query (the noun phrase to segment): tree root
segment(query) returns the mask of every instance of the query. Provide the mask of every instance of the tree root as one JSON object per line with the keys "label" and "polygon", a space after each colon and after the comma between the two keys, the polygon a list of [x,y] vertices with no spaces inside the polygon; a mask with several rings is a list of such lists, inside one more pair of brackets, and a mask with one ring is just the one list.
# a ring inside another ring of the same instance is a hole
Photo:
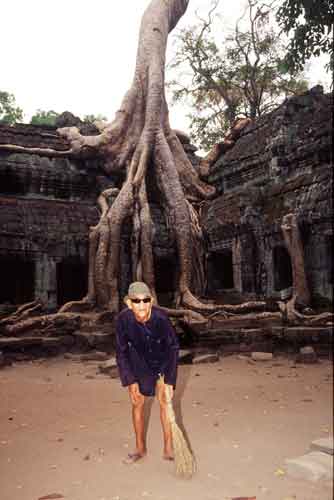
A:
{"label": "tree root", "polygon": [[296,305],[297,297],[293,296],[287,303],[279,302],[278,304],[285,318],[288,323],[293,325],[314,326],[329,326],[333,325],[334,318],[334,314],[330,312],[326,312],[319,314],[305,314],[301,313],[296,309]]}
{"label": "tree root", "polygon": [[185,323],[189,324],[194,323],[199,324],[203,324],[207,323],[207,318],[200,314],[194,311],[192,311],[188,309],[181,309],[183,308],[176,309],[159,306],[157,306],[160,310],[164,311],[167,315],[172,317],[181,318]]}
{"label": "tree root", "polygon": [[79,301],[72,301],[65,304],[59,309],[58,313],[62,314],[63,313],[81,313],[91,311],[94,309],[95,304],[91,302],[87,296],[86,297]]}
{"label": "tree root", "polygon": [[0,328],[7,325],[11,325],[24,320],[34,315],[38,312],[42,312],[42,303],[39,301],[34,301],[22,305],[13,313],[0,320]]}
{"label": "tree root", "polygon": [[32,331],[33,332],[44,332],[51,327],[62,331],[66,330],[66,332],[80,329],[81,319],[79,314],[67,313],[54,313],[56,314],[44,315],[25,319],[12,324],[8,324],[2,329],[5,336],[20,336]]}

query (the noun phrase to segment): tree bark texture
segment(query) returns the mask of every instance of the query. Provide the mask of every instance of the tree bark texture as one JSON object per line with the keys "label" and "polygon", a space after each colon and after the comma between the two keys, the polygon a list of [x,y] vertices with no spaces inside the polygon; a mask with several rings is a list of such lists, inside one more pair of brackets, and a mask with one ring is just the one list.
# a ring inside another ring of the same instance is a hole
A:
{"label": "tree bark texture", "polygon": [[[58,132],[69,140],[71,147],[67,152],[60,151],[61,155],[83,156],[88,152],[104,158],[105,175],[119,174],[125,180],[119,189],[110,184],[99,196],[97,202],[100,209],[100,220],[95,227],[90,228],[89,239],[89,270],[87,295],[82,301],[65,304],[59,312],[62,320],[77,318],[70,316],[71,312],[84,312],[94,307],[116,314],[120,308],[119,285],[121,238],[125,223],[132,221],[132,235],[129,249],[132,265],[132,280],[146,281],[155,296],[156,287],[152,245],[153,227],[147,189],[149,176],[154,175],[159,191],[164,214],[169,227],[173,230],[177,249],[179,274],[176,299],[177,311],[167,310],[170,315],[182,316],[185,322],[203,323],[211,314],[216,312],[232,324],[238,324],[237,313],[247,313],[244,321],[278,321],[284,312],[264,313],[264,302],[220,306],[200,302],[191,291],[191,286],[199,293],[206,277],[204,265],[204,240],[196,209],[202,200],[213,196],[215,190],[201,179],[189,160],[176,133],[170,127],[165,91],[165,56],[168,36],[186,10],[189,0],[152,0],[142,17],[135,70],[132,85],[124,97],[120,108],[112,122],[96,124],[99,128],[99,135],[83,136],[76,127],[60,128]],[[306,304],[311,300],[306,280],[303,250],[296,220],[293,215],[288,215],[283,222],[282,228],[286,244],[291,257],[293,272],[294,297]],[[30,317],[36,306],[30,304],[14,318],[9,319],[3,326],[16,334],[37,325],[43,325],[44,317],[34,320]],[[200,166],[204,178],[210,164],[219,152],[218,147]],[[248,120],[236,124],[229,137],[233,143]],[[52,155],[55,151],[23,148],[24,152]],[[58,321],[55,315],[47,320],[51,323]],[[15,319],[21,324],[14,326]],[[17,151],[17,147],[12,144],[13,150]]]}
{"label": "tree bark texture", "polygon": [[310,292],[307,280],[305,267],[304,250],[300,232],[296,215],[291,213],[284,216],[281,226],[286,246],[290,256],[292,269],[293,287],[293,296],[299,301],[306,306],[308,306],[310,302]]}
{"label": "tree bark texture", "polygon": [[[152,221],[147,196],[147,177],[152,170],[159,188],[166,216],[175,234],[179,264],[178,303],[200,310],[213,308],[200,303],[189,290],[192,282],[203,281],[203,265],[192,265],[192,255],[198,256],[197,260],[201,261],[201,234],[196,211],[189,201],[198,201],[213,195],[215,189],[202,182],[188,159],[177,136],[170,127],[165,92],[165,56],[168,35],[185,11],[188,4],[188,0],[153,0],[144,13],[141,24],[134,79],[131,87],[126,94],[113,122],[102,127],[98,136],[82,136],[75,127],[59,129],[59,133],[71,140],[72,151],[80,153],[87,149],[94,149],[105,158],[105,173],[126,172],[126,180],[110,204],[110,190],[101,193],[98,202],[102,215],[97,226],[91,229],[89,239],[89,290],[85,300],[115,312],[119,310],[119,263],[122,226],[127,218],[132,217],[132,279],[146,281],[155,295],[155,279],[152,246]],[[197,281],[194,272],[198,274]]]}

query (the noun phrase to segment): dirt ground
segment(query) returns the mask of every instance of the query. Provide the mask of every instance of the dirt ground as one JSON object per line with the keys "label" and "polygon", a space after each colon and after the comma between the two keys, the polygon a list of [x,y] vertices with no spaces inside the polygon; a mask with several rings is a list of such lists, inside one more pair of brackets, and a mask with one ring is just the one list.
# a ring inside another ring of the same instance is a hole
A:
{"label": "dirt ground", "polygon": [[308,451],[311,441],[333,433],[332,363],[326,359],[315,365],[295,364],[292,359],[282,356],[266,362],[255,362],[235,356],[220,359],[219,363],[181,366],[175,400],[175,409],[179,424],[184,426],[197,459],[198,472],[190,481],[174,477],[173,463],[161,460],[162,442],[157,402],[151,404],[148,423],[148,457],[133,465],[124,465],[122,460],[133,447],[131,416],[127,390],[121,387],[119,380],[97,373],[98,362],[80,363],[58,358],[16,364],[0,371],[0,500],[37,500],[44,496],[74,500],[224,500],[236,497],[254,497],[258,500],[332,500],[332,483],[321,481],[315,483],[290,478],[284,471],[284,460],[302,455]]}

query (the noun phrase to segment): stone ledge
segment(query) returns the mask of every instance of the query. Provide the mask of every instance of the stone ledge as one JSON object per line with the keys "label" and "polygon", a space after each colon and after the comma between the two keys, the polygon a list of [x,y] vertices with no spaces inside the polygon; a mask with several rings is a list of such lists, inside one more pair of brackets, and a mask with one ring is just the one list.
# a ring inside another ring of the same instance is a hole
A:
{"label": "stone ledge", "polygon": [[287,473],[291,476],[298,479],[306,479],[315,482],[321,479],[329,480],[333,480],[333,456],[318,451],[314,451],[296,458],[285,460]]}
{"label": "stone ledge", "polygon": [[311,444],[311,450],[314,450],[329,454],[330,455],[334,455],[334,443],[333,436],[331,436],[327,438],[321,438],[317,440],[314,440]]}

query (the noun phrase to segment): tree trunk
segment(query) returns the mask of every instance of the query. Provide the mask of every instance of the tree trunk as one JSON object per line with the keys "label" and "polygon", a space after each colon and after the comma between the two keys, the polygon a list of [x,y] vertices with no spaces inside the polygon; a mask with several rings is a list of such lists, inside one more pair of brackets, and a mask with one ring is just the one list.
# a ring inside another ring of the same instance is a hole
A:
{"label": "tree trunk", "polygon": [[[119,310],[119,259],[122,225],[129,215],[133,220],[132,255],[132,280],[144,280],[155,294],[155,281],[152,246],[152,222],[147,196],[148,165],[154,166],[148,171],[153,172],[160,190],[166,217],[171,221],[175,234],[180,272],[178,286],[180,302],[187,306],[199,309],[212,309],[198,301],[191,293],[192,269],[193,242],[199,241],[199,235],[196,231],[196,213],[186,199],[198,200],[212,196],[214,189],[202,182],[188,159],[178,138],[170,127],[164,90],[165,82],[165,54],[168,35],[185,11],[188,4],[188,0],[153,0],[143,15],[140,31],[136,65],[132,86],[125,96],[114,121],[101,129],[101,134],[93,137],[82,136],[76,128],[65,128],[58,131],[70,140],[74,151],[81,152],[86,148],[95,149],[104,156],[106,173],[126,171],[126,180],[112,204],[108,204],[109,189],[100,195],[101,218],[99,224],[90,230],[89,271],[89,288],[86,301],[115,312]],[[197,265],[199,271],[203,268]]]}
{"label": "tree trunk", "polygon": [[295,214],[288,214],[284,216],[282,224],[282,229],[285,243],[291,259],[293,284],[293,295],[297,301],[302,303],[305,307],[310,304],[310,293],[307,281],[305,268],[304,251],[298,224],[297,218]]}
{"label": "tree trunk", "polygon": [[[304,251],[296,215],[291,213],[284,216],[281,227],[283,232],[284,238],[291,260],[293,284],[293,291],[292,298],[286,304],[282,303],[279,304],[281,310],[286,318],[287,322],[291,324],[300,324],[312,326],[319,325],[333,325],[333,313],[311,314],[312,310],[306,308],[310,303],[311,296],[307,280],[305,268]],[[301,306],[308,314],[301,313],[297,310],[296,305]]]}

